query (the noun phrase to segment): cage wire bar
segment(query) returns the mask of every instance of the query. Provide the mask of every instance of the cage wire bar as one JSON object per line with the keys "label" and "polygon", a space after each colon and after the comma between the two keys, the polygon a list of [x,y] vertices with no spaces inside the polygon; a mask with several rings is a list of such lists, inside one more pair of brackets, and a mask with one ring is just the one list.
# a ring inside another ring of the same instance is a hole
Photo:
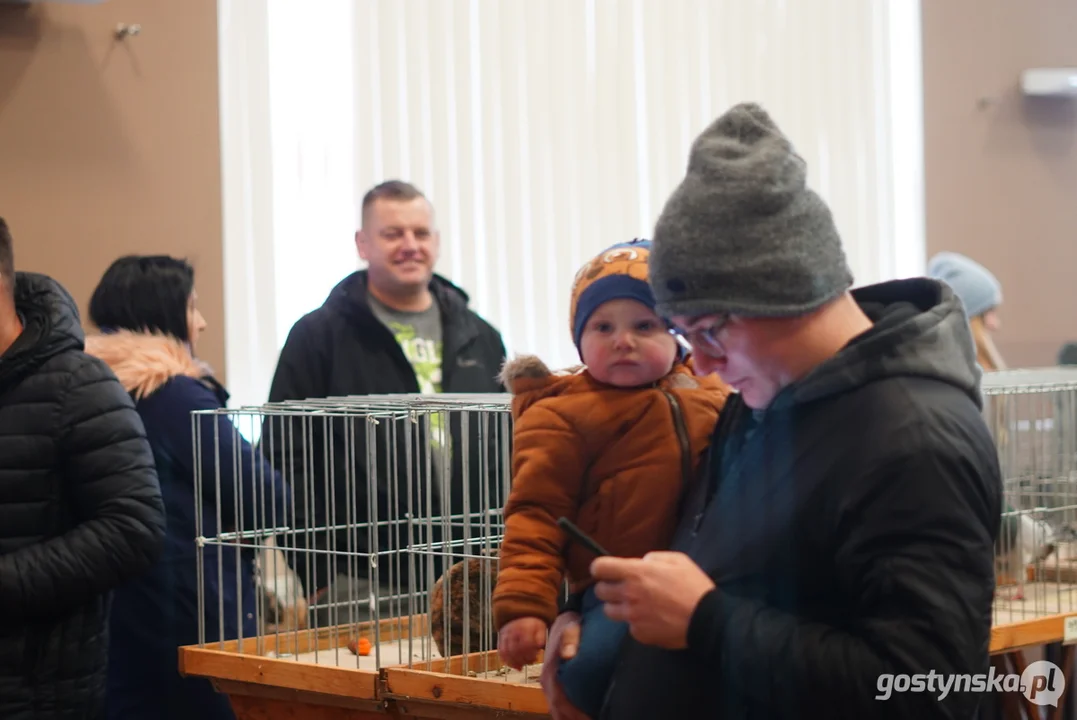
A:
{"label": "cage wire bar", "polygon": [[[209,509],[196,519],[200,647],[223,648],[226,641],[237,641],[241,652],[317,664],[375,670],[390,666],[437,670],[453,657],[460,674],[525,682],[538,680],[535,667],[520,673],[503,668],[497,656],[490,601],[497,575],[498,552],[511,473],[511,408],[508,394],[416,394],[326,398],[192,413],[196,507]],[[225,596],[235,590],[238,633],[226,637]],[[244,458],[239,437],[261,435]],[[272,491],[275,471],[287,487],[283,494]],[[254,582],[240,570],[252,567]]]}
{"label": "cage wire bar", "polygon": [[995,553],[996,593],[993,609],[993,625],[1004,625],[1077,610],[1077,493],[1077,368],[1053,367],[985,372],[982,383],[983,411],[998,450],[1003,482],[1003,511]]}

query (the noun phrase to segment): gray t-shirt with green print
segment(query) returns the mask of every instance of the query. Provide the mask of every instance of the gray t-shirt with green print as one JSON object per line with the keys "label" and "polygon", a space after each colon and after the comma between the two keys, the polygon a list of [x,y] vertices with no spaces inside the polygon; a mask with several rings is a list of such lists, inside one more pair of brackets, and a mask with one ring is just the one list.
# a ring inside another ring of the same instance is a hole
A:
{"label": "gray t-shirt with green print", "polygon": [[431,394],[441,392],[442,328],[439,305],[434,301],[428,309],[418,312],[400,311],[387,306],[372,296],[369,299],[370,307],[375,315],[391,332],[401,347],[405,356],[414,369],[421,394]]}
{"label": "gray t-shirt with green print", "polygon": [[[442,389],[442,327],[440,309],[436,301],[427,310],[416,312],[402,311],[389,307],[372,296],[369,296],[370,307],[375,315],[390,331],[397,341],[415,373],[421,394],[441,393]],[[435,463],[444,460],[438,452],[445,444],[441,426],[441,416],[436,414],[431,417],[431,441],[436,454]]]}

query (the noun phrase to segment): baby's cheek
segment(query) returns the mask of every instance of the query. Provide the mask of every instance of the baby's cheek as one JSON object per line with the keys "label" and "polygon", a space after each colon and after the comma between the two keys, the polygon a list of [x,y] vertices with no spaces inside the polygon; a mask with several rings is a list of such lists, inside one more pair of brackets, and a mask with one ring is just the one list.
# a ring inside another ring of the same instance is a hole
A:
{"label": "baby's cheek", "polygon": [[587,351],[586,363],[590,368],[601,367],[608,363],[610,352],[608,344],[600,340],[594,340],[588,344]]}
{"label": "baby's cheek", "polygon": [[670,364],[676,359],[678,347],[676,341],[672,335],[667,334],[662,336],[653,338],[648,347],[648,358],[655,363],[663,365]]}

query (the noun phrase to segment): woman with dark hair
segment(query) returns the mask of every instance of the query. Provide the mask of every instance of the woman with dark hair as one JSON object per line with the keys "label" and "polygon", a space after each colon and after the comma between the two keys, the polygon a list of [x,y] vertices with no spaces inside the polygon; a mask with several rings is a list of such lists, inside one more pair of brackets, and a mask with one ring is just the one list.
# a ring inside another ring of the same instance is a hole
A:
{"label": "woman with dark hair", "polygon": [[[235,720],[226,696],[216,693],[207,679],[180,677],[177,647],[199,643],[197,536],[214,537],[223,531],[283,526],[291,497],[284,483],[223,414],[192,415],[192,411],[224,409],[228,395],[205,364],[194,357],[195,346],[206,323],[197,307],[193,268],[186,262],[166,256],[130,256],[117,259],[105,273],[90,300],[89,316],[103,334],[87,338],[86,351],[107,363],[134,400],[155,456],[167,518],[166,544],[162,557],[149,572],[115,592],[110,624],[108,716],[111,720],[143,718],[185,718]],[[204,614],[206,642],[257,635],[253,552],[217,545],[204,549],[201,581],[205,592]],[[191,417],[201,441],[201,468],[196,467]],[[216,526],[219,509],[223,527]]]}

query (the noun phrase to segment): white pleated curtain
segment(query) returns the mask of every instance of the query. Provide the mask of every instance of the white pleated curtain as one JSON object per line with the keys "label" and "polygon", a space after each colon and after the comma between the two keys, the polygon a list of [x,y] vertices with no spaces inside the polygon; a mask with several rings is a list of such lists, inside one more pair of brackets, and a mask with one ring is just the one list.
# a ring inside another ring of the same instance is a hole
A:
{"label": "white pleated curtain", "polygon": [[224,160],[228,379],[237,404],[264,402],[279,347],[295,319],[319,305],[336,282],[359,265],[353,243],[360,199],[369,186],[393,177],[413,181],[433,200],[444,247],[438,270],[470,293],[472,307],[501,330],[510,352],[535,352],[555,366],[578,360],[568,332],[568,289],[576,270],[591,254],[614,242],[650,235],[663,203],[683,175],[691,141],[708,123],[737,101],[757,100],[771,112],[809,164],[809,182],[831,205],[858,284],[921,273],[923,256],[918,4],[917,0],[334,0],[221,0],[222,142]]}

